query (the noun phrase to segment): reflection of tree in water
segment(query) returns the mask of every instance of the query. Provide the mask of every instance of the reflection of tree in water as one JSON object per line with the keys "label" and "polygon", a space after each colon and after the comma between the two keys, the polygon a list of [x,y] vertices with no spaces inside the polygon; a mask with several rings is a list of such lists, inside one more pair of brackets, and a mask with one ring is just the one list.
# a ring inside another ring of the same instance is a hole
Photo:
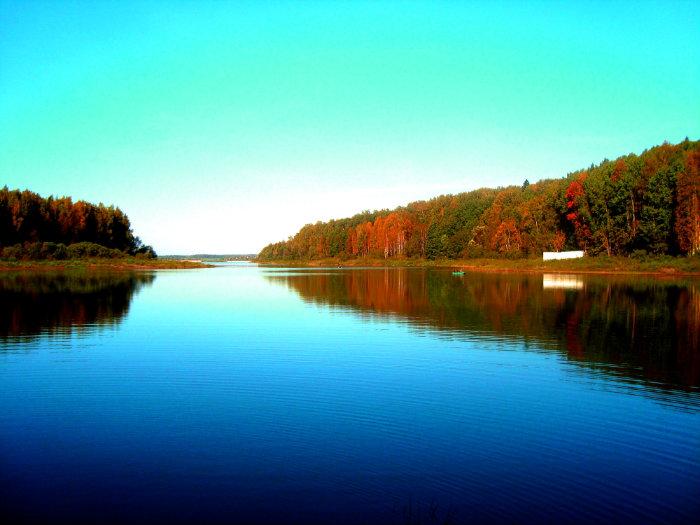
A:
{"label": "reflection of tree in water", "polygon": [[71,330],[77,328],[94,325],[101,326],[116,324],[127,314],[132,297],[145,285],[151,284],[155,278],[155,274],[143,273],[80,273],[67,272],[58,274],[53,273],[39,274],[13,274],[0,276],[0,340],[10,337],[27,336]]}
{"label": "reflection of tree in water", "polygon": [[485,334],[535,342],[539,348],[554,348],[565,352],[570,359],[626,380],[642,380],[660,388],[695,390],[700,386],[700,287],[697,281],[664,281],[640,278],[585,276],[579,289],[544,288],[542,275],[509,274],[470,274],[460,279],[444,271],[397,269],[381,270],[350,270],[339,272],[294,272],[277,275],[270,271],[268,279],[286,284],[304,299],[315,303],[356,308],[374,314],[399,316],[418,326],[453,333]]}

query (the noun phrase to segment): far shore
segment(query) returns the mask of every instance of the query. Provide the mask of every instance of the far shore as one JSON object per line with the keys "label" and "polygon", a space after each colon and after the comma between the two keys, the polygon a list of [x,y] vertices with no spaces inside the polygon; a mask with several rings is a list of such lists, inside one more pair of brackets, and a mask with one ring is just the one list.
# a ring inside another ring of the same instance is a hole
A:
{"label": "far shore", "polygon": [[17,271],[54,271],[77,270],[98,270],[121,271],[167,269],[191,269],[212,267],[213,266],[200,261],[186,260],[129,258],[103,259],[95,258],[89,259],[49,260],[11,261],[5,260],[0,260],[0,272]]}
{"label": "far shore", "polygon": [[383,259],[363,258],[342,260],[337,258],[330,258],[314,260],[280,260],[270,261],[254,260],[258,265],[276,267],[387,267],[448,268],[458,271],[544,273],[619,274],[629,274],[671,276],[700,276],[700,257],[686,257],[651,256],[638,259],[625,257],[585,257],[577,259],[544,261],[540,258],[508,259],[485,258],[481,259],[438,259],[434,260],[405,258],[401,259]]}

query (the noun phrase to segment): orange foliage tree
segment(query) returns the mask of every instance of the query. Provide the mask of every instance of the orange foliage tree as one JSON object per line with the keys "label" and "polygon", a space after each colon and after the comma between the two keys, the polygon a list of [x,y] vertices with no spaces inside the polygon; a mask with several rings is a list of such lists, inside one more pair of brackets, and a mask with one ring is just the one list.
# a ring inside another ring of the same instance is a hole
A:
{"label": "orange foliage tree", "polygon": [[695,254],[700,252],[700,150],[687,152],[685,170],[681,171],[677,177],[676,195],[677,203],[675,213],[675,223],[674,227],[680,250],[684,253]]}

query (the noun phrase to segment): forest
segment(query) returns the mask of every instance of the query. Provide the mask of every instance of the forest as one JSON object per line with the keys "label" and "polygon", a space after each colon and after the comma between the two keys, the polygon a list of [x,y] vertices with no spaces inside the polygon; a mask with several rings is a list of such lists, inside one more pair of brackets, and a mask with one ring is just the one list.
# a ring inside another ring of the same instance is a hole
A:
{"label": "forest", "polygon": [[691,255],[700,253],[700,142],[687,139],[677,145],[665,143],[642,152],[601,162],[558,179],[549,179],[531,183],[526,179],[522,185],[491,189],[487,188],[415,202],[393,210],[365,211],[352,217],[307,225],[288,240],[267,245],[258,256],[259,260],[305,260],[329,258],[452,258],[499,257],[516,258],[540,256],[543,251],[583,250],[589,255],[621,256],[650,254]]}
{"label": "forest", "polygon": [[28,190],[11,190],[6,186],[0,189],[0,257],[7,259],[70,259],[94,257],[114,258],[129,255],[147,258],[156,258],[155,251],[133,235],[129,219],[118,207],[93,204],[82,200],[75,202],[69,197],[56,198],[52,196],[46,198]]}

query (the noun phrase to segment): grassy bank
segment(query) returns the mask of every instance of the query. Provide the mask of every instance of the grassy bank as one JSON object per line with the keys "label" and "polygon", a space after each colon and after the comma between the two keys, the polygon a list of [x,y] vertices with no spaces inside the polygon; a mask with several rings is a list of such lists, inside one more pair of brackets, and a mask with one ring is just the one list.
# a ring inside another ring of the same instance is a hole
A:
{"label": "grassy bank", "polygon": [[458,260],[444,259],[429,260],[423,259],[368,259],[364,258],[344,260],[336,258],[303,261],[299,260],[263,261],[254,261],[259,264],[269,266],[302,267],[443,267],[469,271],[520,272],[587,273],[642,274],[677,275],[700,275],[700,257],[690,257],[648,256],[641,258],[615,257],[586,257],[577,259],[554,261],[544,261],[540,258],[524,259],[463,259]]}
{"label": "grassy bank", "polygon": [[[700,257],[688,257],[648,256],[643,258],[613,257],[586,257],[578,259],[545,262],[541,259],[442,259],[430,260],[414,258],[378,259],[365,258],[351,259],[330,258],[314,260],[303,260],[253,261],[264,266],[287,267],[423,267],[448,268],[469,271],[499,272],[570,273],[635,274],[682,275],[700,275]],[[43,270],[115,270],[187,269],[212,267],[205,262],[177,259],[146,259],[130,258],[106,259],[94,258],[51,261],[20,261],[0,260],[0,271]]]}
{"label": "grassy bank", "polygon": [[41,270],[51,271],[74,270],[112,270],[116,271],[160,269],[180,269],[203,268],[212,266],[205,263],[183,260],[147,259],[129,257],[127,258],[107,259],[93,258],[89,259],[49,260],[38,260],[22,261],[0,260],[0,271]]}

